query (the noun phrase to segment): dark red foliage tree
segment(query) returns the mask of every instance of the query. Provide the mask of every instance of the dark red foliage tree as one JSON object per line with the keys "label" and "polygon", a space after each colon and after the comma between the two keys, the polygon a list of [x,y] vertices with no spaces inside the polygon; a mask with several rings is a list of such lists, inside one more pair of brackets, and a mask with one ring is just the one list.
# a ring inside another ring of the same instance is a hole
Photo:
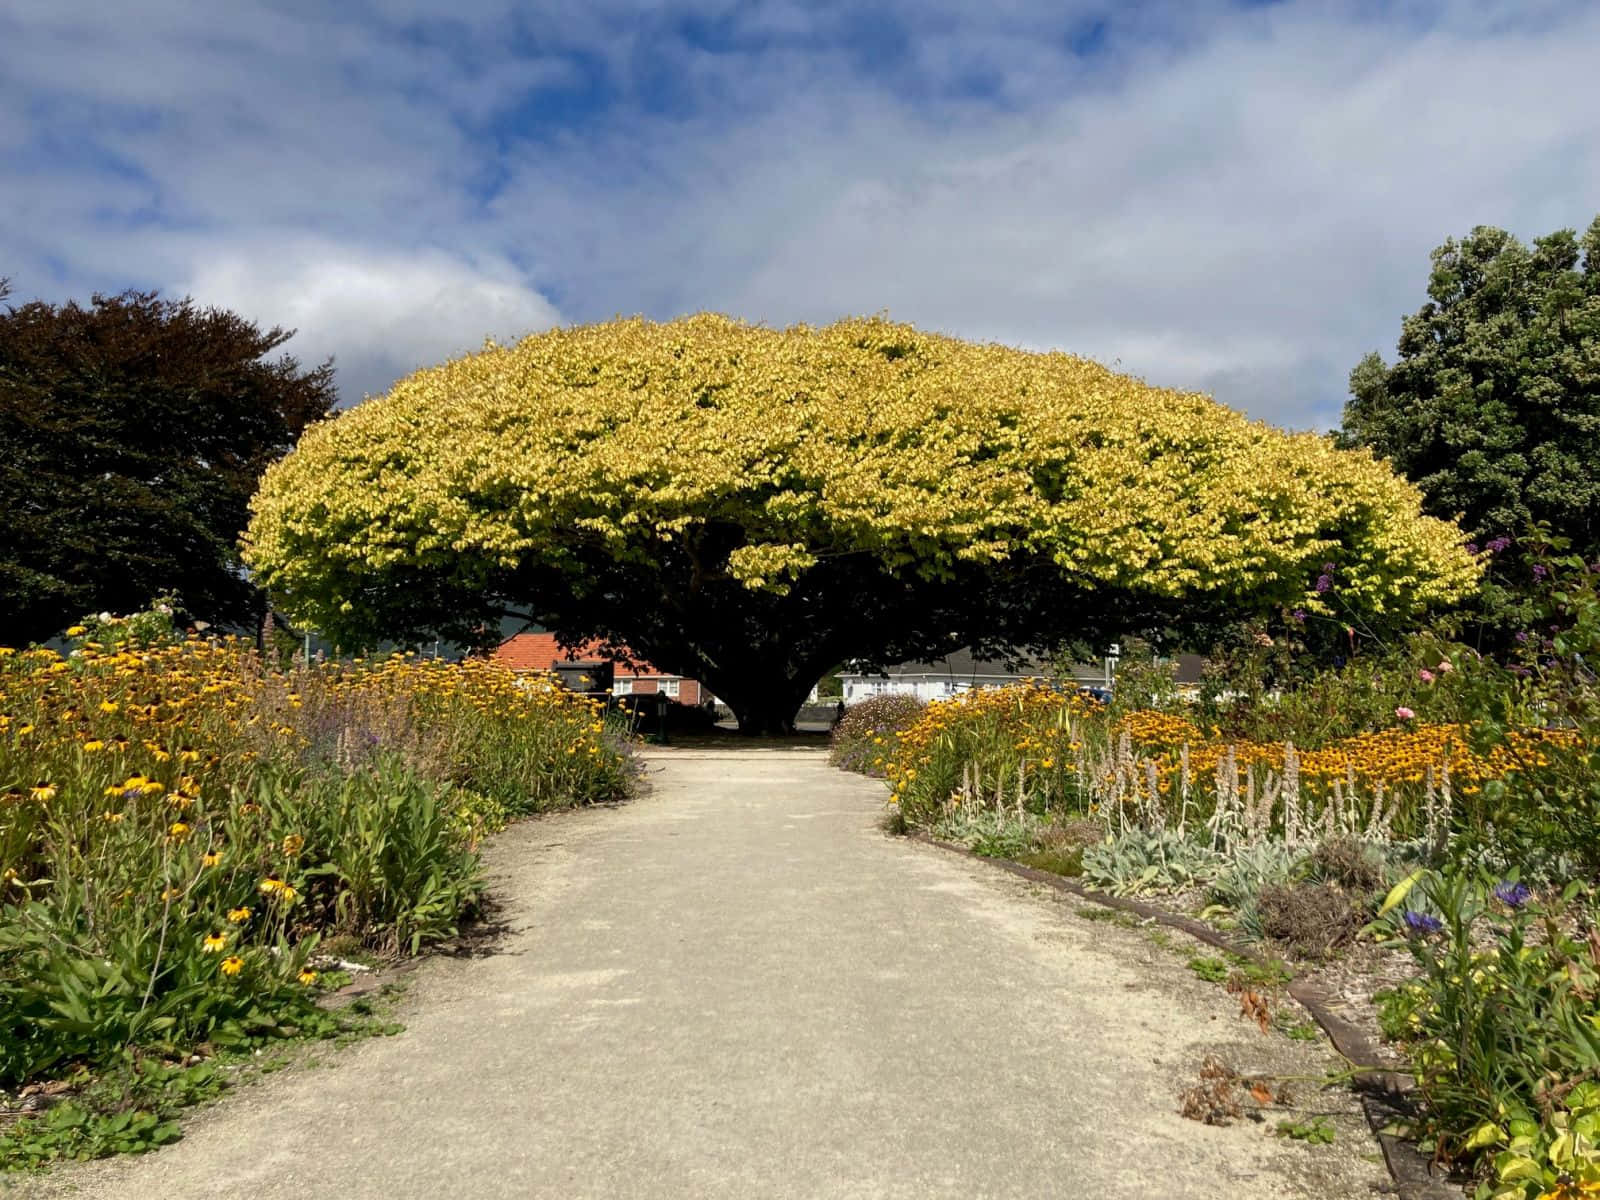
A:
{"label": "dark red foliage tree", "polygon": [[336,400],[331,361],[305,372],[291,356],[267,357],[293,334],[276,327],[265,331],[233,312],[133,291],[57,306],[38,301],[0,309],[0,645],[47,638],[87,611],[137,609],[158,593],[175,592],[188,616],[228,628],[259,623],[264,602],[241,568],[236,541],[247,520],[247,503],[265,466],[291,448],[304,426],[329,412]]}

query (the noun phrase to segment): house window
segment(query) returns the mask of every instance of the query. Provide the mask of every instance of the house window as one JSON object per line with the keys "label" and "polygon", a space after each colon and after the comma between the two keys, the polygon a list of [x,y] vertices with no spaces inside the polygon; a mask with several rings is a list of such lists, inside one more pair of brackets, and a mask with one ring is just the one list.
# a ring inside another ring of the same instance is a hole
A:
{"label": "house window", "polygon": [[618,679],[614,681],[612,690],[614,695],[627,695],[633,693],[633,681],[630,679]]}
{"label": "house window", "polygon": [[660,689],[664,694],[676,700],[680,694],[681,679],[665,679],[661,681]]}

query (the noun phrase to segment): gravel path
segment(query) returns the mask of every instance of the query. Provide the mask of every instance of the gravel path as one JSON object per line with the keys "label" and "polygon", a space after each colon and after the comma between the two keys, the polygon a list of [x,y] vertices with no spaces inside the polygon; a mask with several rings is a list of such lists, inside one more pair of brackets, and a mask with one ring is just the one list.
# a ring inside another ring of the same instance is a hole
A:
{"label": "gravel path", "polygon": [[832,771],[817,751],[665,751],[648,753],[652,790],[635,804],[526,822],[495,839],[488,857],[509,928],[490,955],[430,961],[412,975],[399,1037],[369,1040],[336,1055],[333,1067],[277,1074],[191,1119],[185,1140],[154,1155],[77,1167],[9,1185],[19,1194],[174,1200],[205,1197],[739,1197],[1367,1197],[1388,1180],[1346,1094],[1309,1095],[1340,1130],[1332,1147],[1285,1142],[1249,1120],[1219,1129],[1179,1118],[1175,1099],[1209,1050],[1242,1070],[1322,1071],[1327,1049],[1257,1032],[1222,989],[1199,981],[1145,931],[1085,919],[1071,903],[997,870],[878,832],[882,786]]}

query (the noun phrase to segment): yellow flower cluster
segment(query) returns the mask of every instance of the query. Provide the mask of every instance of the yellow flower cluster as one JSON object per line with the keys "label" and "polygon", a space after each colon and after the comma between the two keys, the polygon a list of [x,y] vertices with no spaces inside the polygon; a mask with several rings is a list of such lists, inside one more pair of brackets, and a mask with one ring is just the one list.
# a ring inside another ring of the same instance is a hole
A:
{"label": "yellow flower cluster", "polygon": [[[301,897],[288,879],[307,866],[307,832],[271,805],[257,803],[256,778],[268,761],[291,762],[319,736],[350,727],[351,714],[396,716],[389,733],[398,741],[473,727],[537,740],[551,779],[530,778],[519,785],[529,797],[568,785],[578,770],[615,769],[616,749],[607,743],[596,702],[564,690],[549,678],[523,678],[489,661],[455,663],[404,656],[283,671],[269,667],[243,642],[191,640],[171,647],[109,650],[88,642],[68,658],[44,648],[0,652],[0,864],[10,885],[0,885],[0,900],[43,895],[53,874],[50,856],[75,845],[91,875],[114,854],[123,870],[140,854],[149,861],[149,893],[164,904],[185,903],[238,882],[238,891],[212,915],[217,924],[248,925],[252,910],[239,902],[254,892],[281,913]],[[471,841],[482,831],[477,817],[462,817]]]}
{"label": "yellow flower cluster", "polygon": [[1100,711],[1099,703],[1074,690],[1063,692],[1036,680],[1005,688],[977,689],[929,704],[917,721],[899,735],[894,755],[884,768],[894,800],[900,800],[921,773],[926,783],[929,768],[939,759],[959,758],[992,768],[1005,763],[1014,779],[1018,770],[1041,772],[1068,770],[1082,747],[1078,739],[1081,720]]}
{"label": "yellow flower cluster", "polygon": [[783,591],[821,555],[870,554],[887,567],[937,577],[959,562],[993,562],[1020,554],[1050,560],[1086,587],[1110,585],[1169,596],[1267,591],[1319,611],[1323,599],[1306,591],[1324,560],[1337,561],[1341,603],[1374,611],[1404,610],[1463,595],[1480,571],[1453,525],[1421,516],[1419,492],[1365,452],[1339,450],[1325,437],[1283,433],[1195,394],[1155,388],[1079,357],[964,342],[873,318],[777,330],[704,314],[662,325],[637,319],[552,331],[418,372],[375,398],[308,430],[293,453],[266,472],[244,550],[257,576],[301,616],[327,631],[359,627],[361,598],[391,591],[392,573],[451,563],[452,576],[478,578],[535,567],[580,577],[594,552],[648,560],[708,523],[738,525],[746,537],[724,562],[698,564],[758,589]]}
{"label": "yellow flower cluster", "polygon": [[[1033,682],[1011,687],[974,692],[929,705],[915,723],[900,733],[894,755],[884,769],[895,802],[914,801],[919,813],[950,802],[959,790],[976,786],[986,797],[1006,780],[1027,784],[1030,797],[1051,801],[1072,793],[1081,802],[1099,779],[1113,777],[1119,753],[1128,758],[1120,777],[1143,789],[1148,762],[1160,793],[1173,795],[1186,769],[1192,789],[1203,795],[1214,786],[1218,766],[1231,754],[1238,770],[1285,772],[1287,744],[1223,738],[1175,715],[1147,709],[1115,718],[1096,702]],[[1301,787],[1312,797],[1329,797],[1336,785],[1370,797],[1380,786],[1388,795],[1420,800],[1430,788],[1473,794],[1487,781],[1546,764],[1548,747],[1574,745],[1578,735],[1567,731],[1531,730],[1515,733],[1487,754],[1475,753],[1464,726],[1440,723],[1406,726],[1345,738],[1320,747],[1295,749]],[[1061,779],[1063,772],[1073,777],[1070,788]]]}
{"label": "yellow flower cluster", "polygon": [[[1447,778],[1458,790],[1472,792],[1487,780],[1501,778],[1520,767],[1545,765],[1544,746],[1551,743],[1572,744],[1576,735],[1559,731],[1512,732],[1508,746],[1496,747],[1486,756],[1473,752],[1466,728],[1451,722],[1400,727],[1344,738],[1319,748],[1296,748],[1300,778],[1313,785],[1352,780],[1362,789],[1424,784],[1430,777],[1441,787]],[[1165,791],[1180,769],[1179,750],[1188,747],[1190,771],[1195,777],[1212,771],[1230,749],[1240,767],[1251,764],[1282,772],[1285,764],[1287,745],[1207,735],[1186,719],[1157,711],[1137,711],[1124,716],[1114,732],[1126,731],[1137,748],[1155,753]]]}

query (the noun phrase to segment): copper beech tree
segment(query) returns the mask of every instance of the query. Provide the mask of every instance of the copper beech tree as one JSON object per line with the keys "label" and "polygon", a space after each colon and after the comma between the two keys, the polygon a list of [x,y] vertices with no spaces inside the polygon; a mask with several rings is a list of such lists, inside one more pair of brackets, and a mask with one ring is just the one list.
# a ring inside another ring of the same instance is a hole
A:
{"label": "copper beech tree", "polygon": [[233,312],[133,291],[58,305],[38,301],[0,309],[0,645],[17,645],[56,634],[88,610],[135,610],[163,591],[178,594],[188,615],[220,625],[250,628],[261,620],[263,598],[241,570],[237,543],[260,472],[292,447],[305,425],[324,416],[336,401],[331,363],[308,369],[277,351],[293,331],[261,328]]}
{"label": "copper beech tree", "polygon": [[[749,732],[785,730],[819,674],[846,657],[881,662],[943,654],[965,644],[998,654],[1195,615],[1336,603],[1374,622],[1395,622],[1471,589],[1478,571],[1453,524],[1421,516],[1418,493],[1370,455],[1255,423],[1201,395],[1158,389],[1080,358],[964,342],[872,318],[781,331],[705,314],[664,324],[635,319],[545,333],[415,373],[387,393],[314,427],[264,476],[245,543],[245,558],[284,609],[347,644],[441,636],[480,641],[511,612],[575,639],[597,638],[709,685]],[[1312,586],[1331,564],[1340,584],[1330,597]]]}

